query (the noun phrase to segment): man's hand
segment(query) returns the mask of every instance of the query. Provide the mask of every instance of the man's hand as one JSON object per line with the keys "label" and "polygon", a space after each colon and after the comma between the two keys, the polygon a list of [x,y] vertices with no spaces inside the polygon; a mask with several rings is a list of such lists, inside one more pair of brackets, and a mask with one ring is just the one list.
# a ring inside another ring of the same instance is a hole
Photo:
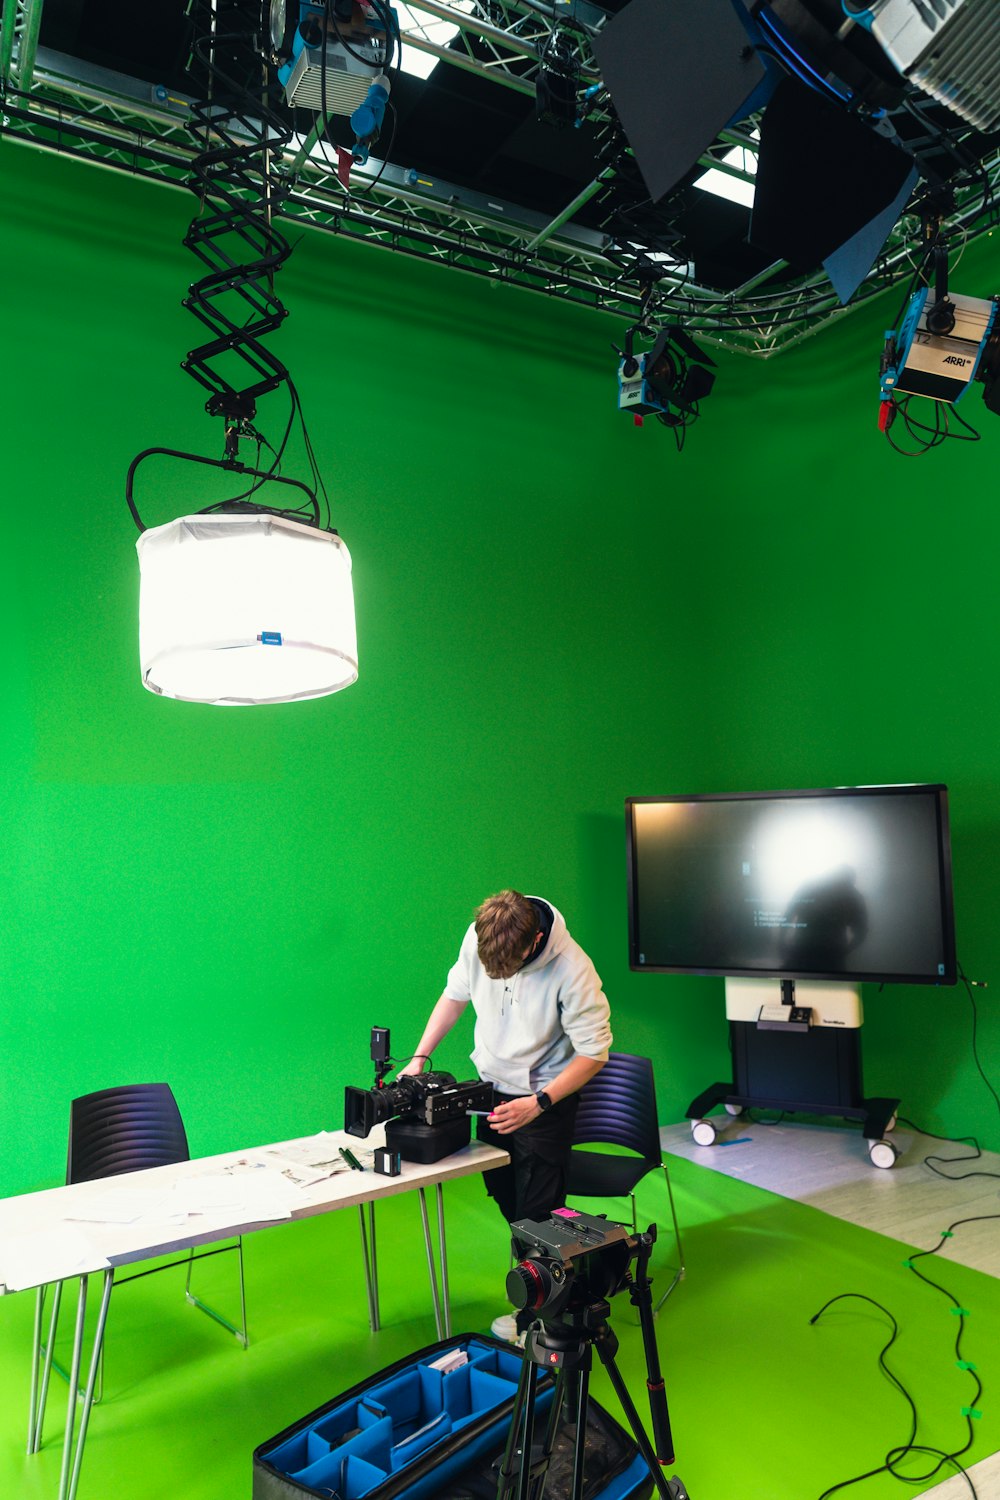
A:
{"label": "man's hand", "polygon": [[488,1118],[488,1124],[499,1134],[504,1135],[512,1133],[540,1116],[542,1112],[535,1096],[532,1094],[503,1102],[496,1106]]}
{"label": "man's hand", "polygon": [[404,1066],[397,1070],[396,1077],[409,1076],[416,1076],[423,1072],[426,1066],[427,1059],[419,1056],[414,1058]]}

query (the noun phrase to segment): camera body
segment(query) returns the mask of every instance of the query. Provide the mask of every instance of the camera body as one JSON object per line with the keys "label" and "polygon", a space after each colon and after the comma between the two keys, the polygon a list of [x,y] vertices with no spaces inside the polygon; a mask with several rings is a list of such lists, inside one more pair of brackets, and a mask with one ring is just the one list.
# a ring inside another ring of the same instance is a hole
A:
{"label": "camera body", "polygon": [[519,1260],[506,1277],[507,1297],[518,1311],[534,1315],[543,1321],[567,1318],[597,1303],[604,1303],[628,1285],[630,1265],[635,1257],[649,1251],[655,1231],[634,1235],[624,1225],[570,1208],[558,1209],[545,1221],[520,1220],[510,1226]]}
{"label": "camera body", "polygon": [[377,1124],[386,1124],[386,1147],[399,1152],[404,1160],[425,1164],[432,1163],[468,1144],[471,1137],[469,1109],[490,1109],[493,1104],[493,1085],[476,1080],[457,1082],[452,1074],[445,1072],[430,1072],[402,1078],[393,1083],[366,1089],[348,1086],[345,1090],[345,1131],[364,1139]]}
{"label": "camera body", "polygon": [[345,1130],[350,1134],[365,1138],[376,1125],[398,1118],[414,1120],[432,1126],[467,1118],[468,1110],[493,1107],[493,1085],[475,1080],[460,1083],[448,1072],[429,1072],[414,1076],[405,1076],[390,1084],[364,1089],[348,1086],[345,1090]]}

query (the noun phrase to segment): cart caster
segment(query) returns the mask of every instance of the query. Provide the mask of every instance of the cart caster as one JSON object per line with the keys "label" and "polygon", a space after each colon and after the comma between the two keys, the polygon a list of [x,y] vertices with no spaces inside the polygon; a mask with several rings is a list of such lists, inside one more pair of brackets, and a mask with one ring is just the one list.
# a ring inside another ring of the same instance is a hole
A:
{"label": "cart caster", "polygon": [[887,1133],[893,1131],[896,1127],[898,1115],[896,1111],[894,1111],[885,1128]]}
{"label": "cart caster", "polygon": [[744,1112],[744,1108],[742,1105],[726,1103],[724,1107],[727,1113],[732,1116],[739,1116]]}
{"label": "cart caster", "polygon": [[711,1146],[716,1142],[717,1130],[715,1123],[708,1119],[701,1119],[692,1122],[692,1135],[695,1143],[704,1146]]}
{"label": "cart caster", "polygon": [[869,1158],[874,1166],[883,1169],[889,1169],[894,1165],[899,1153],[894,1144],[888,1140],[883,1139],[869,1143]]}

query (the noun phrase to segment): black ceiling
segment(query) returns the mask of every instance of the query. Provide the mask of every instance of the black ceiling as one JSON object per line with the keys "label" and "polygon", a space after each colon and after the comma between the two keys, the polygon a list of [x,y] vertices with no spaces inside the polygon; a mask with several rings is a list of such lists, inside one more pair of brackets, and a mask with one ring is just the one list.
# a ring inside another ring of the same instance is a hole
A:
{"label": "black ceiling", "polygon": [[[691,184],[704,168],[694,166],[667,197],[654,206],[611,107],[603,120],[588,119],[578,128],[558,128],[538,120],[533,96],[441,62],[426,81],[401,73],[393,78],[394,127],[385,125],[374,154],[404,167],[554,218],[611,164],[613,179],[573,214],[575,223],[610,234],[617,244],[670,253],[691,263],[697,282],[723,291],[740,286],[774,261],[773,250],[750,243],[750,211],[700,191]],[[183,0],[45,0],[39,44],[89,63],[188,94],[196,92],[186,71],[191,34]],[[973,174],[985,154],[996,149],[1000,138],[980,135],[938,104],[912,96],[890,114],[898,142],[917,159],[924,182],[946,182],[957,173]],[[784,0],[831,26],[842,16],[840,0]],[[883,59],[873,67],[872,40],[862,35],[858,43],[861,69],[883,74],[890,89],[894,72]],[[353,139],[345,119],[330,121],[331,139],[346,145]],[[299,110],[291,123],[305,135],[315,122],[315,115]],[[712,67],[712,35],[703,37],[706,69]],[[664,83],[665,122],[676,102]],[[793,192],[788,194],[787,214],[800,212]],[[612,0],[603,9],[616,14],[624,0]]]}
{"label": "black ceiling", "polygon": [[[389,158],[397,165],[411,167],[477,191],[494,194],[542,212],[559,212],[595,174],[595,128],[587,123],[580,129],[554,129],[536,121],[534,98],[441,63],[426,81],[398,72],[392,79],[392,102],[396,112],[396,128]],[[90,63],[187,94],[194,92],[186,67],[190,49],[190,30],[186,0],[143,0],[138,17],[134,0],[44,0],[40,44]],[[348,144],[353,138],[344,120],[333,118],[329,121],[331,136]],[[294,124],[305,134],[315,121],[311,112],[297,111]],[[387,125],[378,144],[380,153],[388,148],[390,129]]]}

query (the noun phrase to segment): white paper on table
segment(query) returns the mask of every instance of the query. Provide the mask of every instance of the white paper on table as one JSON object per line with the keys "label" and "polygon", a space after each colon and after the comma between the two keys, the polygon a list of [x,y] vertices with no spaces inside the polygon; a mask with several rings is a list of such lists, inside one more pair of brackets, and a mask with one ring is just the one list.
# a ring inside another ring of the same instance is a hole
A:
{"label": "white paper on table", "polygon": [[329,1179],[343,1172],[352,1170],[336,1149],[322,1143],[305,1150],[301,1148],[285,1148],[270,1150],[266,1153],[270,1165],[278,1170],[284,1179],[295,1187],[304,1188]]}
{"label": "white paper on table", "polygon": [[19,1290],[61,1280],[74,1275],[108,1267],[109,1263],[84,1234],[68,1225],[57,1228],[35,1231],[6,1238],[0,1246],[0,1280],[11,1291]]}
{"label": "white paper on table", "polygon": [[148,1219],[169,1219],[175,1211],[172,1205],[170,1188],[147,1189],[123,1186],[94,1197],[64,1215],[67,1221],[109,1224],[129,1224]]}
{"label": "white paper on table", "polygon": [[267,1168],[236,1177],[212,1174],[185,1178],[176,1184],[174,1190],[178,1201],[188,1213],[211,1217],[228,1216],[232,1221],[249,1223],[267,1220],[291,1218],[291,1208],[297,1200],[297,1193],[278,1170]]}

